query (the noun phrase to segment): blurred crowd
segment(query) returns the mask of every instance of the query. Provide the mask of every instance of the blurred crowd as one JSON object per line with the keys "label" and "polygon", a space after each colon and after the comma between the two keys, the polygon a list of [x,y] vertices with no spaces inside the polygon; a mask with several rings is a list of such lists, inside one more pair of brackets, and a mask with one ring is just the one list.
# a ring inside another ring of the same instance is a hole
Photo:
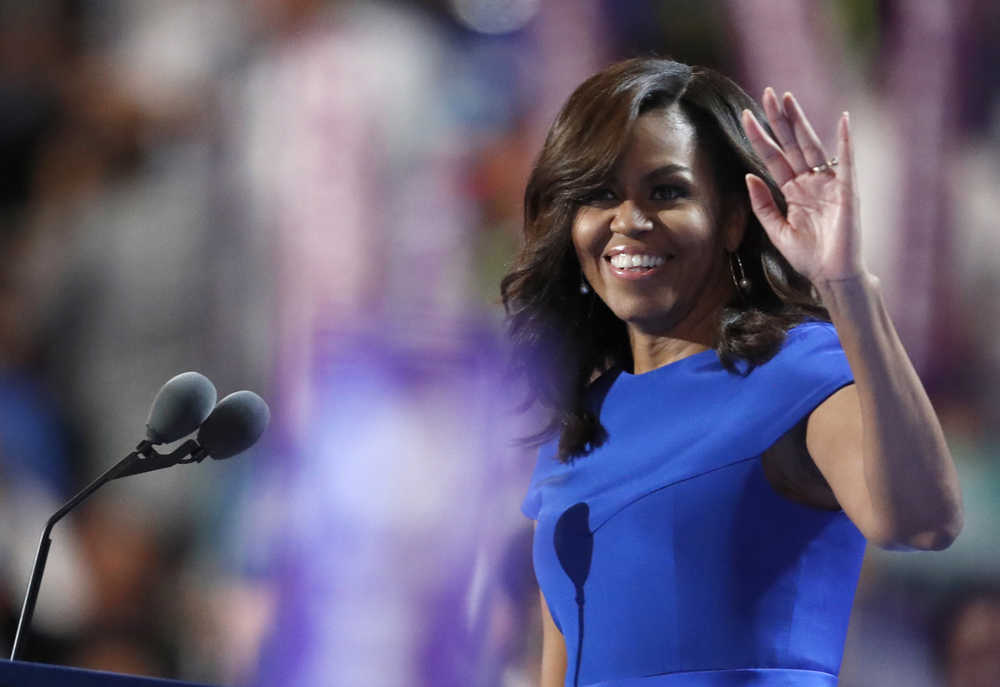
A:
{"label": "blurred crowd", "polygon": [[148,406],[162,382],[191,368],[209,375],[221,393],[254,388],[271,403],[273,422],[260,446],[234,460],[186,466],[112,483],[57,527],[25,658],[51,663],[230,685],[535,685],[540,642],[537,593],[530,569],[530,524],[517,511],[534,456],[513,440],[535,428],[531,412],[517,412],[522,393],[506,381],[498,282],[518,242],[521,191],[545,129],[576,83],[614,58],[654,53],[721,69],[756,95],[767,85],[795,92],[827,138],[840,111],[850,110],[857,139],[867,260],[882,279],[894,317],[942,418],[961,475],[967,527],[946,553],[868,553],[848,638],[841,685],[1000,685],[1000,402],[1000,350],[993,331],[1000,318],[1000,69],[1000,6],[990,0],[710,0],[421,0],[400,1],[330,0],[0,0],[0,626],[0,650],[10,645],[41,527],[58,505],[142,440]]}

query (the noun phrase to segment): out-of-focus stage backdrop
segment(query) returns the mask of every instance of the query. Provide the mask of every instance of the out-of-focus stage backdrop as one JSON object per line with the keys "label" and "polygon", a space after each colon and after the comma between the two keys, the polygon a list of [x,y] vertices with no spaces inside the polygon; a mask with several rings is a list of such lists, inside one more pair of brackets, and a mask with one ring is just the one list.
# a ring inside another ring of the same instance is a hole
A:
{"label": "out-of-focus stage backdrop", "polygon": [[530,525],[518,511],[534,456],[511,439],[531,433],[537,418],[515,412],[523,392],[506,381],[498,281],[516,246],[525,176],[554,112],[578,81],[615,58],[654,53],[720,68],[757,95],[766,85],[795,92],[828,141],[838,113],[849,109],[857,139],[866,259],[883,281],[893,314],[941,416],[962,477],[968,520],[960,540],[946,553],[868,553],[847,643],[841,685],[972,685],[1000,652],[1000,445],[1000,267],[1000,6],[992,0],[433,0],[398,2],[295,0],[2,0],[0,15],[0,645],[9,647],[39,532],[47,516],[76,489],[136,445],[155,389],[175,373],[196,368],[214,380],[221,395],[244,386],[270,400],[274,420],[262,443],[245,456],[116,481],[57,528],[28,655],[34,660],[231,685],[524,686],[536,684],[540,629],[529,554]]}

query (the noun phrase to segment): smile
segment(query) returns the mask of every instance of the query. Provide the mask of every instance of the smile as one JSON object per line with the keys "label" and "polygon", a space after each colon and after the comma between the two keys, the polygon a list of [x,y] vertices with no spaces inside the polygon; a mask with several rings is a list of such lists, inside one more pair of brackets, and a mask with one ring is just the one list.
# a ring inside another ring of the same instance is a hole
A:
{"label": "smile", "polygon": [[628,280],[640,280],[648,278],[659,272],[661,267],[674,256],[665,256],[636,253],[626,253],[622,252],[605,257],[606,262],[610,265],[612,274],[618,278]]}
{"label": "smile", "polygon": [[642,254],[632,254],[620,253],[609,258],[608,259],[612,266],[618,269],[631,269],[654,268],[664,264],[665,258],[658,256]]}

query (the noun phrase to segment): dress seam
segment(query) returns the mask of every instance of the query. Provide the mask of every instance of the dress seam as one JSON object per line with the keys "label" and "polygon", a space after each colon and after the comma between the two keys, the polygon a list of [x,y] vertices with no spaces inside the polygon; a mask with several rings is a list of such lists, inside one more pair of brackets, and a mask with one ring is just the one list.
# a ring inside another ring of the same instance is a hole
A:
{"label": "dress seam", "polygon": [[616,515],[631,505],[645,498],[662,490],[690,480],[754,460],[758,460],[762,454],[755,455],[743,458],[684,477],[677,479],[645,492],[633,499],[625,503],[619,508],[605,517],[600,524],[591,530],[595,533]]}
{"label": "dress seam", "polygon": [[739,668],[715,669],[706,669],[675,671],[671,671],[641,675],[641,678],[646,678],[670,675],[696,674],[701,673],[718,673],[735,672],[758,671],[799,672],[815,673],[837,678],[837,674],[822,670],[817,669],[795,668],[763,667],[743,667]]}

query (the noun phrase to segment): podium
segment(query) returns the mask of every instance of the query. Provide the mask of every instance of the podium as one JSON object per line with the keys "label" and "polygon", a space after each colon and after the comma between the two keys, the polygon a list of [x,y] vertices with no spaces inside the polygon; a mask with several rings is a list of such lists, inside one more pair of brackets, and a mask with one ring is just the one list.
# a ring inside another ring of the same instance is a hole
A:
{"label": "podium", "polygon": [[44,664],[0,659],[0,687],[211,687],[207,685],[173,680],[127,675]]}

